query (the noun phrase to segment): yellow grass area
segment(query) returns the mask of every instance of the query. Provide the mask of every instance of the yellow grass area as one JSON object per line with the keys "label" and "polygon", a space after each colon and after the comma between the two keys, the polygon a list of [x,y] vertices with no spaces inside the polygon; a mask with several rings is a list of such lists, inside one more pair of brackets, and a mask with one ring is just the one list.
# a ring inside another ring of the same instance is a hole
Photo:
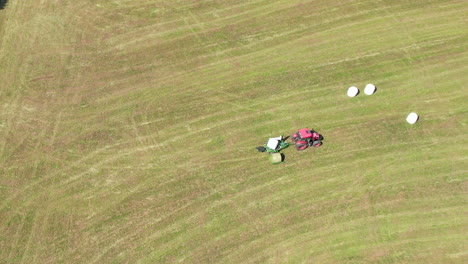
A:
{"label": "yellow grass area", "polygon": [[[466,15],[468,8],[466,1],[312,0],[245,0],[239,1],[193,0],[10,0],[0,12],[0,263],[451,263],[467,263],[466,213],[467,91]],[[292,146],[284,150],[284,163],[272,165],[265,154],[254,150],[270,137],[290,135],[302,127],[313,128],[326,137],[323,146],[298,152]],[[421,119],[412,126],[404,121],[408,113],[417,112]],[[369,97],[363,93],[366,83],[376,84],[377,92]],[[357,86],[361,92],[355,99],[345,95],[349,86]]]}

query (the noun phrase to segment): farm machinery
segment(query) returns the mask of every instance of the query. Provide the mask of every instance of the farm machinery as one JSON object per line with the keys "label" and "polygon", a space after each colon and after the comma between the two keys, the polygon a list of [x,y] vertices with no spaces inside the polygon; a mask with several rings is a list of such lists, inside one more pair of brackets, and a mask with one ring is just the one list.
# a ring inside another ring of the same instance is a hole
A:
{"label": "farm machinery", "polygon": [[[290,145],[294,145],[298,151],[302,151],[311,146],[314,147],[318,147],[322,145],[323,136],[315,131],[307,128],[302,128],[304,129],[300,129],[290,137],[285,137],[281,136],[272,138],[270,138],[264,146],[260,146],[256,148],[259,152],[266,152],[270,154],[270,159],[271,163],[276,164],[284,161],[284,155],[278,152],[286,148]],[[289,138],[291,138],[292,143],[288,143],[285,141]]]}
{"label": "farm machinery", "polygon": [[272,164],[276,164],[280,163],[284,160],[284,156],[280,151],[288,147],[290,144],[286,142],[287,138],[283,138],[282,134],[281,136],[273,138],[270,138],[264,146],[260,146],[256,149],[260,152],[265,152],[269,153],[270,160]]}
{"label": "farm machinery", "polygon": [[315,131],[307,128],[302,128],[304,129],[299,129],[298,132],[294,133],[292,137],[292,141],[293,141],[295,146],[298,151],[302,151],[311,146],[314,147],[318,147],[322,145],[323,136]]}
{"label": "farm machinery", "polygon": [[283,138],[282,134],[281,136],[273,138],[270,138],[264,146],[260,146],[256,148],[259,152],[276,153],[280,152],[283,149],[287,148],[290,144],[286,142],[286,139],[288,138]]}

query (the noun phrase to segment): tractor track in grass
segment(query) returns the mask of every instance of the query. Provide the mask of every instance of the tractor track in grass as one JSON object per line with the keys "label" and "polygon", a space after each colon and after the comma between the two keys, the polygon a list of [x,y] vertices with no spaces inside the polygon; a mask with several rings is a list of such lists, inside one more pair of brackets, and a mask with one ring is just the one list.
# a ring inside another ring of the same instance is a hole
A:
{"label": "tractor track in grass", "polygon": [[[136,149],[133,151],[141,151],[141,149]],[[127,154],[124,153],[124,154],[121,155],[128,155],[128,152]],[[150,145],[150,148],[155,147],[153,146],[151,147]],[[133,153],[133,152],[132,151],[132,153]]]}
{"label": "tractor track in grass", "polygon": [[5,111],[5,105],[3,106],[4,108],[2,112],[5,116],[5,117],[2,121],[1,127],[2,129],[0,131],[5,132],[2,134],[4,134],[2,142],[0,149],[1,149],[0,153],[4,156],[5,156],[6,145],[7,143],[8,137],[11,133],[11,128],[13,127],[13,123],[15,119],[17,116],[18,110],[13,110],[19,108],[19,95],[15,96],[12,102],[6,106],[7,108]]}
{"label": "tractor track in grass", "polygon": [[[143,34],[149,29],[143,29],[142,28],[143,32],[136,31],[135,34],[140,36],[144,35],[144,37],[137,38],[131,39],[133,40],[122,45],[121,41],[115,41],[121,43],[117,46],[110,49],[109,52],[115,49],[121,50],[125,48],[125,46],[135,45],[139,42],[146,41],[152,38],[157,37],[162,37],[166,36],[181,30],[185,30],[191,33],[175,38],[171,38],[171,41],[178,40],[189,36],[195,36],[206,33],[214,29],[211,28],[200,32],[195,32],[194,28],[199,26],[200,24],[204,24],[204,22],[200,23],[196,18],[197,23],[191,24],[184,23],[185,19],[183,16],[181,18],[167,23],[171,23],[181,21],[185,24],[185,26],[174,29],[163,31],[158,30],[157,29],[158,33],[148,34]],[[241,13],[237,13],[234,15],[213,20],[208,23],[215,24],[219,22],[223,22],[231,19],[236,19],[236,22],[237,23],[247,20],[251,19],[253,17],[249,17],[244,20],[239,20],[235,18],[241,17],[247,14],[255,13],[259,16],[265,16],[272,13],[280,11],[278,10],[268,10],[267,7],[277,5],[277,3],[271,3],[271,4],[257,8],[248,10]],[[161,25],[157,24],[153,26],[148,30],[153,33],[153,27],[159,28]],[[258,15],[257,11],[266,9],[265,12]],[[235,9],[245,5],[239,5],[230,9]],[[286,9],[291,8],[291,6],[281,8]],[[292,1],[285,1],[289,3]],[[210,14],[208,13],[204,14],[201,15]],[[129,39],[126,36],[125,39]],[[301,2],[296,0],[294,1]]]}
{"label": "tractor track in grass", "polygon": [[[172,142],[178,141],[187,136],[187,134],[184,135],[176,136],[169,140],[163,143],[160,143],[143,147],[137,147],[133,149],[123,151],[123,153],[116,155],[115,153],[110,157],[93,165],[90,169],[75,175],[71,176],[64,180],[61,184],[66,185],[77,180],[83,176],[91,174],[97,170],[103,165],[111,163],[118,160],[123,157],[132,155],[139,152],[142,152],[159,148],[169,145]],[[45,178],[43,178],[34,183],[28,185],[21,191],[17,191],[15,195],[9,200],[5,200],[3,204],[0,208],[5,209],[8,204],[22,194],[40,184],[58,176],[59,175],[65,173],[62,171],[58,171],[57,173]],[[216,123],[216,126],[208,127],[200,130],[192,131],[188,132],[188,135],[195,135],[214,128],[233,122],[238,122],[240,119],[231,120],[229,119],[221,122]],[[94,156],[87,156],[81,159],[76,163],[69,167],[71,168],[79,167]],[[112,150],[112,147],[116,147],[122,145],[133,142],[135,141],[133,140],[129,141],[116,144],[111,147],[107,146],[102,149],[98,150],[98,152]],[[142,140],[146,139],[151,138],[155,135],[150,135],[148,136],[142,137],[138,140]],[[175,128],[168,128],[168,132],[169,131]],[[198,119],[200,120],[195,121],[203,120],[203,118]],[[95,157],[98,153],[94,153]],[[249,116],[244,116],[245,119]]]}
{"label": "tractor track in grass", "polygon": [[[340,64],[349,62],[358,61],[364,59],[379,57],[387,55],[392,55],[399,54],[403,52],[407,53],[408,51],[415,50],[420,50],[423,48],[433,47],[438,45],[450,43],[450,41],[464,39],[460,36],[452,36],[450,37],[428,41],[421,43],[413,43],[407,46],[381,51],[364,54],[354,57],[346,58],[338,60],[315,64],[311,62],[311,65],[306,67],[306,70],[315,70],[326,67],[333,66]],[[200,70],[204,69],[209,70],[217,65],[224,64],[232,59],[226,59],[224,60],[219,60],[216,62],[214,62],[200,68]],[[280,47],[278,46],[274,46],[267,49],[263,49],[258,53],[268,53],[268,50],[274,51]],[[239,59],[244,57],[246,58],[252,56],[252,54],[247,54],[236,57]],[[263,58],[259,58],[260,61]]]}
{"label": "tractor track in grass", "polygon": [[[179,211],[188,209],[188,207],[192,207],[196,206],[196,205],[192,203],[193,204],[188,204],[185,206],[181,208],[174,212],[179,212]],[[132,237],[125,237],[127,238],[123,238],[119,241],[118,241],[112,245],[112,247],[116,247],[119,243],[120,242],[122,242],[131,238]],[[191,218],[192,217],[196,217],[197,216],[192,214]],[[202,199],[199,201],[201,202],[204,200]],[[177,223],[173,223],[174,226]],[[139,233],[135,231],[135,234]],[[162,221],[162,219],[161,219],[158,221]],[[161,230],[160,232],[165,232]],[[134,226],[135,228],[135,225]]]}
{"label": "tractor track in grass", "polygon": [[[353,17],[366,15],[373,12],[387,10],[391,8],[387,6],[383,5],[383,7],[379,7],[367,10],[365,10],[355,13],[346,15],[339,18],[332,20],[328,19],[327,21],[322,24],[314,24],[314,27],[319,27],[323,25],[328,25],[340,20],[345,20]],[[189,13],[196,23],[191,26],[187,26],[187,32],[192,32],[192,34],[196,36],[210,31],[211,29],[204,31],[199,32],[195,32],[191,27],[198,27],[202,24],[205,24],[205,22],[199,22],[199,20],[193,16],[193,13]],[[181,29],[179,26],[177,29],[170,30],[157,33],[161,35]],[[261,15],[261,16],[265,16],[269,14],[274,12],[278,12],[278,10],[273,10]],[[282,9],[289,9],[297,6],[295,5],[291,5],[289,6]],[[145,38],[148,38],[148,34],[144,34],[136,32],[138,36],[139,35],[145,35]],[[367,20],[361,21],[356,22],[357,24],[362,23],[366,23],[369,21]],[[290,32],[296,32],[304,29],[295,29]],[[236,23],[240,23],[244,22],[244,20],[236,20]],[[190,34],[186,34],[180,37],[182,38],[190,36]],[[387,12],[387,16],[394,16],[394,14]],[[346,28],[353,25],[355,24],[346,24]],[[176,21],[185,21],[185,17],[181,19]],[[135,41],[139,41],[134,39],[131,44],[133,45]],[[265,9],[265,6],[263,6],[259,9]],[[252,12],[257,10],[250,10],[247,12]],[[229,19],[228,18],[224,18],[221,21]],[[218,22],[216,21],[211,21],[210,23]],[[171,39],[171,41],[178,40],[176,39]],[[377,18],[371,18],[369,19],[379,19]],[[276,3],[270,5],[276,5]],[[336,29],[335,27],[331,29]],[[237,14],[234,16],[238,16]]]}
{"label": "tractor track in grass", "polygon": [[123,240],[122,239],[122,241],[123,241]]}
{"label": "tractor track in grass", "polygon": [[[330,224],[325,227],[313,227],[315,232],[308,233],[304,233],[296,231],[307,227],[309,224],[307,219],[290,226],[286,229],[282,229],[278,231],[269,233],[269,235],[263,239],[270,241],[269,246],[259,251],[255,245],[257,244],[261,245],[266,241],[255,240],[250,243],[242,245],[242,246],[235,249],[237,253],[244,251],[247,251],[249,255],[252,254],[260,255],[264,252],[270,251],[278,247],[280,243],[284,246],[284,241],[280,238],[287,234],[294,234],[287,240],[292,242],[294,246],[301,244],[306,241],[317,241],[317,243],[321,243],[327,237],[336,232],[363,232],[356,228],[369,223],[370,220],[381,221],[387,218],[395,218],[399,219],[403,217],[414,217],[414,215],[422,216],[441,213],[454,212],[462,208],[462,206],[453,206],[453,207],[437,210],[430,212],[417,212],[411,211],[388,215],[379,215],[363,217],[350,220],[344,229],[340,226],[336,225],[337,223],[333,223],[333,219],[339,217],[334,214],[329,214],[317,216],[318,219],[330,219],[327,221],[322,221]],[[225,259],[234,258],[237,254],[233,253],[224,257]],[[406,243],[415,240],[409,239],[408,240],[399,242],[400,243]],[[343,244],[339,244],[340,247],[351,246]],[[299,236],[300,239],[305,241],[297,242]],[[236,262],[232,259],[228,262]],[[245,252],[240,255],[247,255]],[[402,233],[407,232],[406,231],[399,231]],[[210,247],[208,243],[205,247]],[[427,225],[428,229],[432,226]],[[419,223],[411,223],[415,225]],[[434,239],[435,237],[429,238],[430,239]],[[353,243],[352,240],[348,243]],[[272,255],[270,254],[262,254],[265,255]],[[460,236],[462,234],[456,234]]]}
{"label": "tractor track in grass", "polygon": [[[90,173],[94,171],[104,164],[107,164],[117,160],[125,156],[129,156],[138,152],[150,150],[166,146],[172,142],[180,140],[183,137],[179,136],[172,139],[165,143],[160,143],[143,147],[138,147],[131,150],[126,150],[125,153],[113,156],[101,162],[97,166],[93,164],[92,168],[74,177],[69,178],[68,182]],[[103,148],[96,150],[75,162],[68,167],[75,168],[96,157],[97,154],[108,152],[120,146],[134,142],[134,139],[122,142],[121,142],[108,146],[104,146]],[[9,202],[28,190],[65,172],[60,171],[46,178],[41,179],[36,182],[25,187],[23,191],[17,191],[17,194],[10,200],[6,200],[0,208],[4,208]],[[218,122],[216,126],[206,127],[202,129],[189,132],[189,135],[202,133],[213,128],[223,126],[232,122],[238,122],[242,119],[234,119],[226,120],[222,122]],[[191,126],[206,119],[207,119],[225,114],[225,111],[206,116],[202,116],[191,120],[187,124]],[[176,125],[169,127],[162,131],[158,131],[156,135],[164,136],[164,131],[170,131],[178,128],[182,128],[185,124]],[[270,101],[270,103],[283,100],[286,98],[292,97],[302,92],[297,92],[295,93],[287,93],[286,97],[276,96],[274,101]],[[150,135],[138,137],[137,139],[140,143],[144,141],[155,137],[155,133]],[[270,110],[263,113],[273,112],[276,110],[271,108]],[[248,118],[249,116],[244,115],[243,118]],[[283,120],[288,120],[291,118],[287,117]],[[61,119],[58,115],[57,120]],[[226,95],[231,93],[222,93]],[[255,105],[249,108],[253,109]],[[261,125],[269,124],[267,122]],[[234,106],[238,106],[237,104],[233,104]]]}
{"label": "tractor track in grass", "polygon": [[[190,207],[197,207],[198,202],[199,203],[203,203],[204,198],[202,197],[194,201],[192,201],[188,203],[182,207],[175,210],[176,211],[171,211],[171,213],[166,215],[166,217],[170,217],[174,214],[181,212],[189,208]],[[140,232],[135,231],[133,235],[126,237],[123,238],[118,241],[123,243],[126,240],[131,239],[132,236],[139,233]],[[204,196],[205,198],[210,196],[214,194],[214,193],[211,193]],[[119,243],[115,243],[111,246],[113,247],[116,247]],[[157,222],[163,221],[163,219],[159,219]],[[178,222],[186,220],[185,219],[185,217],[184,219],[182,219]],[[165,232],[162,230],[158,232]],[[190,216],[193,217],[195,217],[195,215]],[[173,225],[177,224],[175,223],[171,224]],[[219,191],[215,191],[215,194],[217,192]],[[98,260],[100,259],[96,259],[96,261]],[[197,212],[196,216],[198,214]],[[144,228],[144,227],[145,226],[141,227]],[[108,249],[111,250],[111,248]]]}
{"label": "tractor track in grass", "polygon": [[[317,9],[302,20],[280,19],[317,2],[304,1],[302,6],[284,0],[272,2],[258,1],[212,10],[192,2],[179,6],[176,14],[163,14],[162,19],[147,19],[142,15],[155,3],[127,1],[99,3],[103,8],[81,6],[82,10],[66,5],[77,19],[91,18],[81,24],[84,38],[77,63],[83,63],[92,58],[84,68],[69,66],[71,87],[85,86],[81,92],[59,93],[65,101],[76,101],[90,92],[88,107],[78,112],[52,100],[43,109],[49,112],[20,125],[39,133],[29,146],[26,132],[15,131],[18,122],[31,118],[24,112],[22,94],[16,94],[8,112],[1,115],[0,133],[19,133],[14,142],[0,141],[1,154],[28,146],[29,153],[20,160],[2,159],[1,163],[16,166],[34,161],[28,173],[37,176],[10,190],[1,204],[2,223],[18,222],[0,229],[13,243],[0,246],[0,256],[11,262],[36,262],[44,257],[52,263],[73,259],[79,262],[124,262],[130,259],[145,262],[236,262],[289,261],[327,256],[345,262],[352,248],[361,254],[355,260],[369,260],[369,253],[361,248],[392,247],[391,253],[404,249],[412,254],[428,252],[440,243],[447,245],[463,241],[460,230],[462,206],[454,197],[462,192],[455,187],[463,184],[462,143],[464,125],[458,104],[464,92],[445,89],[445,95],[417,86],[435,86],[443,92],[446,87],[465,83],[457,80],[464,68],[449,67],[463,62],[463,55],[452,55],[464,46],[453,30],[459,23],[456,19],[463,8],[448,5],[435,12],[438,2],[404,5],[357,1],[319,2],[330,8]],[[303,123],[320,127],[328,136],[323,149],[302,153],[287,149],[287,163],[272,167],[264,155],[255,152],[254,147],[275,131],[290,131]],[[73,147],[86,135],[105,130],[107,121],[118,130],[119,139],[100,142],[76,156],[63,151],[60,144]],[[347,82],[385,81],[378,94],[349,101],[333,94],[346,88]],[[399,114],[391,106],[403,108],[416,96],[429,102],[412,104],[424,117],[418,125],[411,127],[398,126]],[[330,74],[359,64],[360,59],[392,71],[401,65],[407,74],[364,73],[355,71],[348,76]],[[334,52],[342,48],[332,44],[353,35],[366,37],[381,31],[386,33],[373,40],[383,45],[368,45],[362,40],[350,40],[351,54]],[[209,31],[230,24],[239,30],[241,43],[222,42]],[[165,57],[160,63],[149,55],[167,52],[166,47],[150,48],[160,38],[179,54]],[[398,141],[387,141],[379,129],[402,129]],[[404,226],[399,217],[415,227],[415,235],[398,232]],[[448,246],[439,251],[457,256],[464,251]],[[366,227],[380,223],[384,233],[373,230],[366,236]],[[422,21],[441,20],[430,32]],[[193,101],[197,102],[179,116],[172,114]],[[268,28],[258,30],[253,18],[268,23]],[[161,95],[176,98],[169,104],[159,103]],[[185,148],[183,142],[187,136],[197,144]],[[16,11],[27,7],[27,0],[15,4]],[[386,19],[399,26],[394,29],[380,22]],[[414,88],[397,101],[392,98],[410,88]],[[330,17],[326,22],[315,18],[318,13]],[[210,19],[211,12],[220,12],[224,17]],[[440,231],[439,243],[434,240],[433,230]],[[235,27],[248,28],[249,24],[256,30],[240,30]],[[417,242],[424,245],[415,248],[410,245]],[[434,261],[442,260],[440,256],[432,255]],[[437,62],[440,54],[448,59]],[[351,49],[358,44],[365,50]],[[345,211],[332,210],[333,205]],[[365,143],[354,144],[366,137]],[[128,61],[116,63],[126,56]],[[316,80],[326,74],[328,79]],[[166,7],[176,7],[171,1]],[[382,116],[380,111],[392,111]],[[403,174],[415,174],[404,179]],[[424,225],[416,225],[423,218]]]}
{"label": "tractor track in grass", "polygon": [[[49,210],[48,205],[41,213],[37,215],[32,224],[32,227],[27,240],[24,250],[21,255],[21,260],[19,261],[25,263],[26,261],[26,257],[30,255],[30,253],[31,249],[33,252],[37,251],[33,248],[35,248],[33,245],[34,242],[32,241],[34,236],[36,236],[36,232],[35,231],[40,228],[41,225],[38,222],[40,218],[45,219],[40,222],[42,222],[42,226],[46,226],[45,222],[49,217],[48,208]],[[31,254],[34,255],[36,254]]]}
{"label": "tractor track in grass", "polygon": [[[232,233],[236,232],[234,231],[230,231],[230,232],[224,235],[228,236],[233,234]],[[205,247],[208,247],[208,245],[205,245]],[[366,219],[361,219],[363,221]],[[359,224],[358,222],[357,226]],[[286,231],[285,231],[283,232],[288,232]]]}
{"label": "tractor track in grass", "polygon": [[[409,50],[420,50],[421,48],[430,47],[434,45],[443,44],[439,42],[448,42],[454,39],[460,39],[464,37],[458,36],[449,37],[449,38],[434,40],[416,44],[414,40],[412,44],[403,47],[386,50],[382,52],[376,52],[368,54],[361,55],[353,58],[348,58],[336,61],[329,62],[316,65],[312,64],[312,68],[323,67],[333,65],[345,62],[357,60],[369,57],[373,57],[383,55],[403,52],[407,52]],[[274,46],[262,49],[259,53],[267,53],[267,52],[279,49],[283,46],[289,46],[291,43],[285,42]],[[210,63],[202,67],[210,67],[218,65],[225,62],[222,60],[217,60],[217,62]],[[291,40],[294,42],[299,42],[312,37],[308,36],[305,36],[300,38]],[[250,53],[236,57],[239,58],[246,57],[250,57],[253,55]],[[394,15],[390,13],[387,16],[394,19]],[[366,23],[369,21],[359,21],[358,23]],[[332,28],[332,30],[336,30],[338,28]],[[222,52],[227,52],[230,50],[225,50]],[[349,27],[353,25],[346,25]],[[381,17],[378,18],[381,19]]]}
{"label": "tractor track in grass", "polygon": [[[451,37],[424,42],[410,45],[403,47],[388,50],[381,52],[377,52],[366,54],[361,55],[356,57],[342,59],[340,60],[323,63],[317,64],[313,64],[305,68],[305,70],[317,70],[324,67],[334,66],[343,63],[351,62],[370,58],[374,58],[382,56],[392,55],[399,54],[402,52],[407,52],[413,50],[421,50],[421,48],[425,48],[437,46],[446,43],[448,43],[454,40],[460,39],[459,35]],[[215,67],[218,63],[211,63],[203,67],[207,70]],[[179,78],[185,76],[189,75],[192,73],[180,73]],[[202,68],[196,70],[194,70],[193,74],[197,74],[204,69]],[[226,59],[225,61],[220,63],[226,63],[230,61],[230,59]],[[217,77],[221,82],[223,76]],[[109,99],[114,100],[114,96],[110,96]],[[100,99],[102,104],[104,102]]]}
{"label": "tractor track in grass", "polygon": [[[366,10],[361,13],[350,15],[348,16],[361,16],[368,13],[369,12],[377,11],[380,9],[374,9],[370,10]],[[304,31],[302,30],[304,29],[295,29],[290,32]],[[216,55],[209,55],[212,56],[218,56],[223,53],[216,52]],[[366,21],[361,21],[355,23],[367,23],[367,19]],[[197,33],[192,33],[198,35],[204,33],[202,32],[195,32]],[[328,21],[323,24],[325,25],[329,23],[331,23],[334,21]],[[252,44],[250,45],[256,45],[260,43],[261,42],[256,42]],[[302,39],[294,39],[294,41],[299,41]],[[268,39],[263,41],[266,41],[271,40],[271,38],[266,38]],[[244,45],[241,47],[244,48],[249,47]],[[287,43],[281,43],[283,44],[279,44],[284,46]],[[388,9],[388,7],[384,7],[381,9]],[[222,52],[227,52],[230,50],[225,50]],[[392,16],[394,14],[389,14],[389,16]],[[280,36],[276,36],[275,38],[278,37],[282,37]],[[185,37],[187,37],[187,35],[182,36]],[[174,41],[174,39],[171,39],[171,41]],[[282,33],[285,34],[290,34],[288,33]],[[307,38],[308,38],[308,36],[304,37]],[[202,58],[205,56],[201,56]],[[239,23],[238,20],[237,23]],[[249,55],[244,55],[247,56]]]}

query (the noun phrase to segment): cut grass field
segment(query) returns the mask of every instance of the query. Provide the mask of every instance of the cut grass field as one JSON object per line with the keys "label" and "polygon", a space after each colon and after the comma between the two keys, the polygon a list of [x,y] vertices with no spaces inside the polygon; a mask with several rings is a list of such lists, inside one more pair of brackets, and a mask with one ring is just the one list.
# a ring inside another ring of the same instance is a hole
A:
{"label": "cut grass field", "polygon": [[[450,263],[468,262],[467,172],[467,93],[468,73],[466,1],[314,0],[189,1],[71,0],[10,0],[0,14],[0,263]],[[288,135],[303,127],[313,128],[325,136],[324,146],[299,152],[292,147],[285,150],[286,161],[272,166],[265,155],[254,150],[271,136]],[[366,83],[374,83],[379,90],[371,97],[362,93]],[[361,89],[359,97],[347,98],[346,89],[353,84]],[[421,116],[414,126],[405,122],[406,115],[413,111]]]}

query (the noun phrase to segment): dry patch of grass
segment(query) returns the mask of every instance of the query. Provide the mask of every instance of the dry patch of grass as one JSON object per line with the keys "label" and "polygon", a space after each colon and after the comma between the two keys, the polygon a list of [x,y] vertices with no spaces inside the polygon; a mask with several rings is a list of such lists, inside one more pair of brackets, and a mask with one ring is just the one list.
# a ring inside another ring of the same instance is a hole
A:
{"label": "dry patch of grass", "polygon": [[[0,13],[0,237],[0,263],[175,263],[409,263],[462,263],[466,256],[463,209],[466,190],[466,132],[464,72],[466,61],[463,16],[468,7],[460,1],[270,1],[256,0],[233,3],[226,1],[51,1],[12,1]],[[308,125],[326,136],[324,147],[300,152],[287,148],[285,164],[274,166],[253,149],[271,136],[286,135]],[[344,91],[353,84],[362,89],[368,81],[377,84],[377,94],[347,98]],[[403,121],[409,111],[418,111],[422,120],[412,127]]]}

